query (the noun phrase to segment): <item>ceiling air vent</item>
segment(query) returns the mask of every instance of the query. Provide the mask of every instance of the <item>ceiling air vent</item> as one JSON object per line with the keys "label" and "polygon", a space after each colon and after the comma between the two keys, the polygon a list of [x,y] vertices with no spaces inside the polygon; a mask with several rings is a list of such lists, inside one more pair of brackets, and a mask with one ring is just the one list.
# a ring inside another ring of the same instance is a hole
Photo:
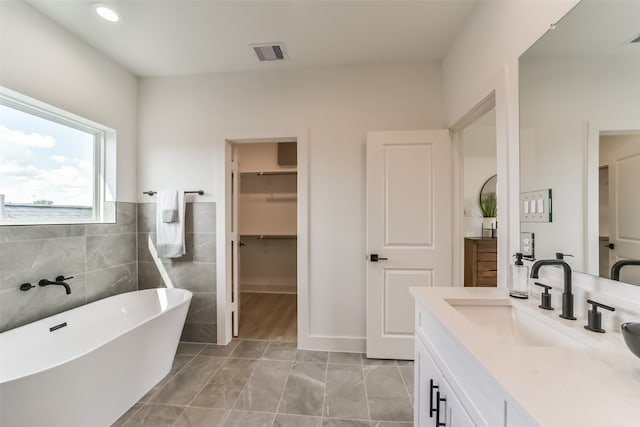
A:
{"label": "ceiling air vent", "polygon": [[254,52],[260,61],[275,61],[282,60],[286,59],[286,52],[283,43],[269,43],[267,44],[250,45],[254,51]]}

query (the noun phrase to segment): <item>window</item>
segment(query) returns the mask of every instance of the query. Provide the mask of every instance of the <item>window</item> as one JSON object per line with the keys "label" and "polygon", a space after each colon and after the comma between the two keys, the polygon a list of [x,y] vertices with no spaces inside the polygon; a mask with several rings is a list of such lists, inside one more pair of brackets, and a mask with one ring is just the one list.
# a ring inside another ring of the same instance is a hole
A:
{"label": "window", "polygon": [[98,124],[4,88],[0,88],[0,224],[54,224],[108,222],[115,222],[115,166],[111,160],[115,160],[115,131]]}

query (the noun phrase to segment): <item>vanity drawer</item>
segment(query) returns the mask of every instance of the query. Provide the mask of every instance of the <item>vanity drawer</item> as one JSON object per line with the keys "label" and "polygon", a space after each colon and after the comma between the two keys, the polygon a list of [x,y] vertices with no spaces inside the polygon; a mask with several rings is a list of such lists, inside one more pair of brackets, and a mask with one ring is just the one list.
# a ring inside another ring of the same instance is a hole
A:
{"label": "vanity drawer", "polygon": [[495,264],[497,261],[497,253],[495,252],[478,252],[477,255],[477,261],[492,262]]}
{"label": "vanity drawer", "polygon": [[476,287],[496,287],[497,277],[494,272],[494,276],[490,277],[478,277],[476,280]]}
{"label": "vanity drawer", "polygon": [[487,239],[485,240],[481,240],[477,241],[477,251],[479,254],[482,253],[496,253],[497,251],[496,239]]}
{"label": "vanity drawer", "polygon": [[477,271],[478,277],[490,277],[492,274],[492,277],[496,277],[497,269],[497,264],[494,260],[494,262],[477,262]]}

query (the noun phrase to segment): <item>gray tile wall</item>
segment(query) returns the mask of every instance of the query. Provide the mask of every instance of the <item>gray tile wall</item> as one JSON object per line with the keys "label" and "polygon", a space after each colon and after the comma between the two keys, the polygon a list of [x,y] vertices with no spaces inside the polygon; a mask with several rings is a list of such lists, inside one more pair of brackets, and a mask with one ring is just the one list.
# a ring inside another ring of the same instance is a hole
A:
{"label": "gray tile wall", "polygon": [[[28,226],[0,226],[0,332],[115,294],[132,291],[138,289],[138,272],[136,246],[136,203],[117,202],[117,224],[105,224]],[[18,289],[25,281],[36,285],[39,280],[45,278],[52,280],[58,275],[75,276],[67,282],[73,292],[68,296],[61,286],[36,287],[25,292]]]}
{"label": "gray tile wall", "polygon": [[[181,339],[183,341],[216,343],[216,236],[215,232],[216,212],[215,203],[207,202],[204,203],[187,203],[185,215],[186,239],[186,254],[180,258],[163,260],[164,265],[174,285],[179,288],[187,289],[194,292]],[[138,280],[140,289],[164,287],[164,284],[148,250],[148,239],[150,235],[155,245],[156,234],[155,219],[156,203],[139,203],[138,208]]]}

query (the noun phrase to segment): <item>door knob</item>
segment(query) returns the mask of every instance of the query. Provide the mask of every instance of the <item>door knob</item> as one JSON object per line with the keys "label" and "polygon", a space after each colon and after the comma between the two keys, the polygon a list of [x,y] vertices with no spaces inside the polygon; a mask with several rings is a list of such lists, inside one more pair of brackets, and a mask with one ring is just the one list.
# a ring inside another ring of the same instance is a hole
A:
{"label": "door knob", "polygon": [[381,257],[377,254],[370,254],[370,256],[369,258],[371,262],[376,262],[386,260],[388,260],[389,259],[385,257]]}
{"label": "door knob", "polygon": [[608,248],[613,250],[614,248],[615,250],[615,245],[614,243],[610,243],[606,245]]}

